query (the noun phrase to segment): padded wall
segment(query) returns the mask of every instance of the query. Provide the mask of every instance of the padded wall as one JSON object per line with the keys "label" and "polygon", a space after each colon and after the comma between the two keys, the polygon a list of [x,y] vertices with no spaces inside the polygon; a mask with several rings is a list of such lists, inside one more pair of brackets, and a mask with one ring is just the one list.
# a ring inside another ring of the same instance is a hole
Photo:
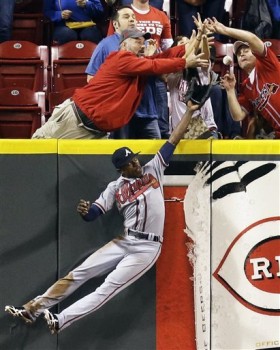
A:
{"label": "padded wall", "polygon": [[[115,210],[91,223],[84,222],[76,212],[76,205],[80,198],[94,200],[108,182],[115,179],[118,175],[111,163],[111,154],[117,148],[123,146],[125,142],[116,140],[84,141],[2,140],[0,144],[1,252],[0,278],[1,282],[0,319],[0,348],[11,350],[19,349],[38,350],[112,350],[168,350],[173,343],[175,349],[182,349],[182,344],[186,344],[188,350],[194,349],[194,326],[192,284],[190,280],[192,270],[186,258],[184,223],[182,203],[169,201],[173,192],[182,197],[187,187],[173,189],[168,187],[167,195],[167,211],[166,219],[169,223],[165,231],[166,243],[158,263],[145,275],[96,312],[77,322],[57,336],[51,336],[43,319],[39,319],[33,326],[27,326],[3,312],[6,304],[20,305],[44,291],[52,283],[82,261],[87,255],[123,231],[120,218]],[[199,141],[195,143],[184,141],[178,147],[166,174],[180,178],[194,174],[193,167],[198,160],[209,159],[210,149],[210,141]],[[124,141],[135,151],[141,151],[142,162],[149,160],[162,144],[162,141]],[[59,310],[83,295],[93,290],[103,279],[89,281],[53,311]],[[171,225],[176,213],[181,210],[181,214],[176,219],[176,225]]]}

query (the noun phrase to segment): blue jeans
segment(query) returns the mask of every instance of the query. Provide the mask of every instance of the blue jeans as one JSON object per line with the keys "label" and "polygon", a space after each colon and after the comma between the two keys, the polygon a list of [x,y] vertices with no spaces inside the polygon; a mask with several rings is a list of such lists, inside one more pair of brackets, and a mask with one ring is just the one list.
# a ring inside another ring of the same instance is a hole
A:
{"label": "blue jeans", "polygon": [[133,116],[131,120],[128,125],[128,138],[131,139],[159,139],[162,137],[161,136],[158,124],[158,120],[156,119]]}
{"label": "blue jeans", "polygon": [[241,132],[242,134],[240,123],[233,120],[230,113],[229,109],[228,104],[226,93],[219,85],[214,85],[210,93],[211,102],[214,114],[214,119],[218,127],[218,131],[222,133],[223,137],[232,139],[237,136],[241,136]]}
{"label": "blue jeans", "polygon": [[[222,22],[224,14],[224,10],[225,0],[206,0],[206,3],[202,7],[198,6],[189,5],[183,0],[177,0],[177,10],[179,21],[179,34],[185,36],[190,37],[193,29],[197,29],[193,21],[192,16],[197,16],[198,11],[201,15],[203,20],[208,17],[213,18],[211,17],[216,17],[218,21]],[[218,35],[217,38],[218,40]]]}
{"label": "blue jeans", "polygon": [[3,42],[11,39],[12,32],[13,18],[13,14],[15,2],[15,0],[0,0],[0,42]]}
{"label": "blue jeans", "polygon": [[69,42],[69,41],[84,40],[93,41],[91,42],[98,43],[102,40],[102,36],[97,26],[90,27],[82,29],[71,29],[64,25],[57,25],[59,26],[55,26],[53,34],[53,40],[57,41],[60,45]]}
{"label": "blue jeans", "polygon": [[[152,6],[160,10],[162,10],[163,4],[163,0],[150,0],[149,3]],[[133,1],[134,0],[121,0],[121,6],[127,5],[131,5]]]}
{"label": "blue jeans", "polygon": [[165,82],[158,78],[157,78],[155,82],[156,86],[156,103],[158,115],[158,122],[162,139],[168,139],[170,135],[169,128],[169,115],[168,104],[167,91],[167,87]]}

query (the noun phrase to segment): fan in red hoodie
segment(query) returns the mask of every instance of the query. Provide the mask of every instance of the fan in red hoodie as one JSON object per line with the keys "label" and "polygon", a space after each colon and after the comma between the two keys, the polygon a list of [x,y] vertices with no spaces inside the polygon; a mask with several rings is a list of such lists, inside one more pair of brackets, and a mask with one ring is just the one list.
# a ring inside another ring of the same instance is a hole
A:
{"label": "fan in red hoodie", "polygon": [[107,133],[117,129],[127,124],[133,116],[138,105],[142,97],[147,77],[154,74],[164,74],[179,71],[187,67],[207,66],[208,61],[201,58],[203,54],[195,55],[193,52],[186,54],[184,46],[179,46],[168,50],[163,53],[149,57],[138,57],[144,49],[144,40],[150,37],[150,33],[143,33],[136,29],[124,30],[120,39],[120,50],[113,52],[109,55],[101,66],[94,78],[85,86],[76,90],[72,98],[67,100],[63,103],[55,108],[53,113],[49,120],[39,129],[33,134],[32,138],[65,138],[69,139],[92,138],[99,138],[106,137]]}

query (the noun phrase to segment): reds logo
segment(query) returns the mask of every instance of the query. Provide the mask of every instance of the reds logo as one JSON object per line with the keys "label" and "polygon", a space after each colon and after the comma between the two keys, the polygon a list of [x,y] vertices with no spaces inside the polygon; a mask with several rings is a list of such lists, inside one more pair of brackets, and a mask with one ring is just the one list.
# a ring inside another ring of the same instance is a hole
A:
{"label": "reds logo", "polygon": [[279,281],[280,277],[280,217],[271,217],[259,221],[251,225],[241,232],[234,240],[227,250],[219,265],[213,275],[234,297],[246,307],[258,313],[274,316],[280,316],[280,285]]}

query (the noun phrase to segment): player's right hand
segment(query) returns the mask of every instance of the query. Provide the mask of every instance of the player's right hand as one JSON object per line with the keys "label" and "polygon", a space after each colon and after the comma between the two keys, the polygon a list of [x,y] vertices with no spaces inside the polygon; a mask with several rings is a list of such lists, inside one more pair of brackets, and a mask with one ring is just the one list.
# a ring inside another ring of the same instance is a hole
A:
{"label": "player's right hand", "polygon": [[87,201],[83,199],[80,199],[79,204],[78,202],[77,210],[80,215],[85,216],[85,215],[89,213],[88,212],[90,208],[90,201]]}

